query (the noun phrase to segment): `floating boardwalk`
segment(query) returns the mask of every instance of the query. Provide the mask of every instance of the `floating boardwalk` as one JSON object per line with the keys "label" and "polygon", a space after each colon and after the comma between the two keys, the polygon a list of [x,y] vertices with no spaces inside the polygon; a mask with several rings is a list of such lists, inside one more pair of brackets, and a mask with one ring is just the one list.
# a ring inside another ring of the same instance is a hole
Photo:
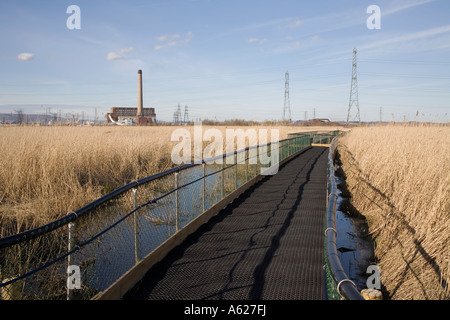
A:
{"label": "floating boardwalk", "polygon": [[253,186],[190,236],[179,246],[174,249],[161,261],[151,268],[143,279],[123,299],[180,300],[222,299],[227,300],[288,300],[323,299],[325,295],[324,274],[324,227],[327,199],[327,165],[328,147],[312,147],[282,166],[276,175],[268,176]]}

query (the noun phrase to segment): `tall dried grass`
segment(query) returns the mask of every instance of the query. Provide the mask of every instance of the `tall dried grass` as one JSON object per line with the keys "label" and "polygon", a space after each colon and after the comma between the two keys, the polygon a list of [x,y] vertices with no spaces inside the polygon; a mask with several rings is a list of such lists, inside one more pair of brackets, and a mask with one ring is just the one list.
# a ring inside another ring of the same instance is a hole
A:
{"label": "tall dried grass", "polygon": [[0,161],[0,226],[2,226],[0,236],[11,234],[46,223],[80,207],[110,191],[140,177],[153,174],[170,167],[170,154],[165,141],[156,139],[151,131],[133,128],[123,129],[108,127],[9,127],[0,129],[1,134],[0,147],[2,154]]}
{"label": "tall dried grass", "polygon": [[[177,127],[169,126],[141,127],[98,126],[94,127],[0,127],[0,148],[2,155],[0,159],[0,237],[2,237],[42,225],[60,217],[131,181],[166,170],[174,166],[171,160],[171,149],[178,142],[171,142],[171,134]],[[312,131],[325,128],[287,126],[278,127],[258,127],[254,129],[279,129],[279,139],[286,138],[288,133],[302,131]],[[225,134],[225,129],[238,127],[217,126]],[[193,126],[184,126],[188,130],[193,134]],[[209,126],[204,126],[203,131],[209,130]],[[244,131],[251,127],[242,127]]]}
{"label": "tall dried grass", "polygon": [[342,162],[342,168],[345,173],[347,186],[352,196],[352,205],[367,218],[370,231],[376,242],[376,254],[383,284],[387,294],[392,299],[450,299],[450,263],[450,127],[414,127],[390,126],[388,127],[377,127],[355,128],[345,136],[339,139],[337,148]]}

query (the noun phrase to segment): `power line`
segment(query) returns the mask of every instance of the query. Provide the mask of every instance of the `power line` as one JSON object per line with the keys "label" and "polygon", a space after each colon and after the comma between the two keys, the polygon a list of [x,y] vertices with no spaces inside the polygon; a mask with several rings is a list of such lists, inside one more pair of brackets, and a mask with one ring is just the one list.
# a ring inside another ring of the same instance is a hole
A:
{"label": "power line", "polygon": [[378,76],[385,77],[398,78],[396,77],[403,78],[421,78],[426,79],[445,80],[449,80],[450,78],[450,77],[446,76],[432,75],[421,74],[423,75],[413,74],[399,74],[385,73],[365,72],[361,72],[360,74],[371,76]]}
{"label": "power line", "polygon": [[446,61],[423,61],[403,60],[399,60],[379,59],[363,59],[359,61],[361,61],[369,63],[377,63],[390,64],[388,63],[397,64],[402,64],[421,65],[450,65],[450,62]]}

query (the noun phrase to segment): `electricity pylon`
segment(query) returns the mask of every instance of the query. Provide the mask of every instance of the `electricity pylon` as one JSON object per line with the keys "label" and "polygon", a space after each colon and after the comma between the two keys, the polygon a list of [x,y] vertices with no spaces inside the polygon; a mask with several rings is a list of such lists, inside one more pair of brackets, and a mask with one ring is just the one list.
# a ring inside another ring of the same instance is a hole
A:
{"label": "electricity pylon", "polygon": [[358,124],[360,124],[360,113],[358,97],[358,92],[357,71],[357,50],[356,47],[353,51],[352,73],[352,77],[350,95],[348,110],[347,119],[346,125],[348,126],[349,124],[351,111],[352,107],[356,108],[357,115],[356,116],[358,120]]}
{"label": "electricity pylon", "polygon": [[289,88],[289,73],[290,72],[286,71],[285,76],[285,96],[283,114],[283,121],[287,121],[291,122],[291,111],[290,107]]}

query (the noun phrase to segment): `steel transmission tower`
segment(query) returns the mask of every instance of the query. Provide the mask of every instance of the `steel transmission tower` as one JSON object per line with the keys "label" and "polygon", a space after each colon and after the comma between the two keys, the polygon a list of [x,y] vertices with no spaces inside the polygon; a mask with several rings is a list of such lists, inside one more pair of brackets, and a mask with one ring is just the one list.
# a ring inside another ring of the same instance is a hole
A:
{"label": "steel transmission tower", "polygon": [[185,105],[184,114],[184,123],[188,123],[189,121],[188,107],[189,106]]}
{"label": "steel transmission tower", "polygon": [[358,120],[358,124],[360,124],[360,113],[358,97],[358,92],[357,71],[357,50],[356,47],[353,51],[352,73],[352,77],[350,95],[348,110],[347,119],[347,123],[346,121],[347,127],[349,124],[351,111],[352,107],[357,109],[356,110],[357,114],[356,116]]}
{"label": "steel transmission tower", "polygon": [[181,108],[179,104],[178,103],[178,107],[174,113],[173,118],[173,123],[177,125],[181,124],[182,120],[181,112]]}
{"label": "steel transmission tower", "polygon": [[285,96],[283,114],[283,121],[287,121],[291,122],[291,111],[290,107],[289,88],[289,73],[290,72],[286,71],[285,76]]}

